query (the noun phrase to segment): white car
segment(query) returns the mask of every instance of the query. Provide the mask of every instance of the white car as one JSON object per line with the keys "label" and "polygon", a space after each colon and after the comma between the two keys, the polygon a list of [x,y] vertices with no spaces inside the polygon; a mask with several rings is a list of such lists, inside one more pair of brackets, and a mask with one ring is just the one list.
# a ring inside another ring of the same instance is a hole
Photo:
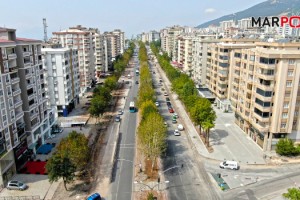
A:
{"label": "white car", "polygon": [[168,96],[168,95],[165,91],[164,96]]}
{"label": "white car", "polygon": [[177,127],[179,131],[183,131],[184,129],[183,125],[182,124],[178,124],[178,127]]}
{"label": "white car", "polygon": [[180,136],[180,134],[178,130],[176,129],[174,132],[175,137],[176,136]]}
{"label": "white car", "polygon": [[155,104],[157,107],[160,106],[159,102],[155,102]]}

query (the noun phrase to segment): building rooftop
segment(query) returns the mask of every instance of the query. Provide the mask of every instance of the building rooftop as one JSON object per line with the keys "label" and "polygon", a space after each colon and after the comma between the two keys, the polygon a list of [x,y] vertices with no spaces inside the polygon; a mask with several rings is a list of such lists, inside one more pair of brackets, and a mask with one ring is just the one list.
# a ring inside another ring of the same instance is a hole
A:
{"label": "building rooftop", "polygon": [[13,43],[15,42],[11,40],[1,39],[0,37],[0,43]]}
{"label": "building rooftop", "polygon": [[200,88],[197,88],[198,90],[199,95],[203,97],[204,98],[211,99],[215,99],[215,98],[211,92],[210,92],[208,88],[202,88],[204,87]]}

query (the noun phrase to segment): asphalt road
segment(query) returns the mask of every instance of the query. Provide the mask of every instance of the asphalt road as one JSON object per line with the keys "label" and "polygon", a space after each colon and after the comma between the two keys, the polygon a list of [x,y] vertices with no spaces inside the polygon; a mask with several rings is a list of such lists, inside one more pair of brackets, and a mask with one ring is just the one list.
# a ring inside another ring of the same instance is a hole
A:
{"label": "asphalt road", "polygon": [[[127,86],[132,88],[129,91],[124,110],[124,114],[121,117],[121,121],[119,141],[118,149],[116,155],[117,160],[114,166],[112,179],[111,196],[113,200],[131,200],[132,190],[133,175],[134,165],[135,145],[136,125],[137,113],[129,113],[129,105],[130,101],[135,101],[137,96],[138,86],[135,82],[140,77],[136,77],[134,72],[135,72],[134,68],[130,68],[132,77],[131,79],[132,83]],[[132,58],[136,60],[138,58]]]}
{"label": "asphalt road", "polygon": [[168,136],[167,140],[168,146],[165,157],[163,157],[163,168],[165,179],[169,182],[167,187],[168,195],[168,199],[177,200],[177,199],[184,200],[189,200],[210,199],[208,200],[220,199],[217,193],[214,189],[213,184],[207,174],[205,168],[203,164],[194,154],[189,144],[187,136],[185,132],[180,130],[182,136],[174,136],[173,132],[177,127],[180,122],[180,113],[178,113],[179,116],[177,124],[172,124],[172,114],[168,111],[166,103],[164,94],[165,90],[163,92],[162,88],[167,89],[165,85],[159,86],[159,79],[160,75],[156,68],[152,67],[152,71],[156,72],[154,75],[152,72],[154,79],[154,83],[156,87],[157,100],[160,104],[160,112],[168,124]]}

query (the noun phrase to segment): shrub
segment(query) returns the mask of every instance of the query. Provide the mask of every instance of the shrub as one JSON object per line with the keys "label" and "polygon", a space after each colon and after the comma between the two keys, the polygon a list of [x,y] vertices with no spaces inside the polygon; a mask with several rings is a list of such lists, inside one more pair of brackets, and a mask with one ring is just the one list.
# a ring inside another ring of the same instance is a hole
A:
{"label": "shrub", "polygon": [[276,153],[280,154],[278,155],[287,156],[295,156],[299,154],[299,147],[295,147],[294,144],[294,142],[290,139],[286,138],[284,139],[280,139],[276,146]]}

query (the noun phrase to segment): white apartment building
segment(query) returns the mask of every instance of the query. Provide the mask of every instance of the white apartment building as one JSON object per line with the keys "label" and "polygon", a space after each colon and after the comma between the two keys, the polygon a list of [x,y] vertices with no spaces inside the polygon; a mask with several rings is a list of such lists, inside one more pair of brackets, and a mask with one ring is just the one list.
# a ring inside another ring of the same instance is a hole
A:
{"label": "white apartment building", "polygon": [[100,34],[100,31],[97,29],[90,29],[92,32],[92,38],[94,43],[95,51],[95,60],[96,74],[96,78],[99,78],[101,72],[105,72],[108,71],[107,61],[106,60],[107,46],[105,42],[105,39],[103,34]]}
{"label": "white apartment building", "polygon": [[80,84],[81,94],[85,92],[87,88],[91,87],[92,83],[95,78],[95,48],[93,40],[93,35],[91,31],[84,27],[79,25],[75,27],[71,27],[68,29],[63,31],[57,32],[53,32],[53,43],[58,43],[67,48],[74,48],[78,49],[79,70],[80,74]]}
{"label": "white apartment building", "polygon": [[245,30],[251,28],[252,28],[252,23],[250,22],[252,22],[251,18],[244,18],[240,20],[238,20],[237,28],[238,27],[240,29]]}
{"label": "white apartment building", "polygon": [[235,21],[233,20],[230,20],[226,21],[221,21],[220,24],[220,28],[223,33],[227,28],[235,27]]}
{"label": "white apartment building", "polygon": [[216,39],[217,35],[196,35],[196,36],[192,38],[192,72],[191,77],[197,85],[204,85],[206,81],[206,77],[207,59],[208,46],[213,43],[217,43],[219,40]]}
{"label": "white apartment building", "polygon": [[80,80],[78,60],[78,49],[60,48],[43,48],[42,50],[44,63],[45,75],[47,87],[46,89],[47,91],[48,105],[55,110],[57,110],[59,116],[63,116],[66,117],[79,102],[80,86]]}
{"label": "white apartment building", "polygon": [[174,49],[173,57],[172,60],[177,62],[183,71],[189,75],[191,75],[192,65],[192,36],[178,36],[177,38],[176,45]]}
{"label": "white apartment building", "polygon": [[176,53],[176,49],[174,49],[178,46],[176,44],[177,40],[177,36],[184,32],[185,29],[183,27],[177,26],[172,26],[174,27],[169,27],[165,29],[161,30],[161,37],[162,39],[161,46],[164,51],[166,51],[169,57],[173,58],[173,57]]}
{"label": "white apartment building", "polygon": [[113,61],[117,58],[117,56],[121,55],[124,53],[125,43],[125,39],[124,32],[118,29],[115,30],[111,32],[104,32],[104,36],[106,41],[107,55],[107,59],[108,67],[111,68],[112,66]]}
{"label": "white apartment building", "polygon": [[47,103],[43,71],[41,52],[41,41],[22,38],[17,38],[15,29],[0,28],[0,115],[0,149],[1,153],[0,162],[0,185],[4,186],[15,173],[28,159],[50,134],[51,127],[55,122],[55,112],[47,107]]}

